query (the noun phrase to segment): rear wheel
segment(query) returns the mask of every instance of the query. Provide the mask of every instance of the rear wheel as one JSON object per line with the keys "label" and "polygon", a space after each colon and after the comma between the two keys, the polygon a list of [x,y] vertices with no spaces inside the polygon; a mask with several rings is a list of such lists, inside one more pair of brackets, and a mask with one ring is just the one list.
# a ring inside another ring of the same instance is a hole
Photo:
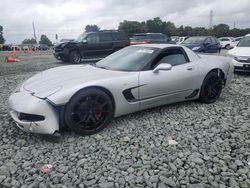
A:
{"label": "rear wheel", "polygon": [[83,90],[77,93],[69,102],[66,106],[65,113],[65,123],[76,133],[82,135],[90,135],[98,132],[105,128],[109,122],[113,117],[113,107],[112,102],[109,96],[104,92],[98,89],[91,88],[89,89]]}
{"label": "rear wheel", "polygon": [[200,97],[199,98],[201,102],[208,103],[212,103],[216,101],[219,97],[222,91],[222,79],[220,75],[217,74],[219,73],[214,72],[210,72],[205,78],[202,85],[200,93]]}
{"label": "rear wheel", "polygon": [[81,54],[80,56],[79,52],[75,51],[71,51],[73,52],[70,52],[69,59],[70,63],[75,64],[79,64],[81,61]]}

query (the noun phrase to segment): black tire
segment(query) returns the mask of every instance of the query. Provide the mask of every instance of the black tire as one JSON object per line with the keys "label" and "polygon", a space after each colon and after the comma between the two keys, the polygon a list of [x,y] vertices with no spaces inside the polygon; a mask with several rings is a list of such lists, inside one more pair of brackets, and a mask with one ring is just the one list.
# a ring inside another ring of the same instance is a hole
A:
{"label": "black tire", "polygon": [[85,89],[80,91],[73,96],[70,100],[66,106],[64,114],[65,124],[72,130],[77,134],[82,135],[89,135],[94,134],[104,129],[113,117],[114,112],[112,101],[107,93],[101,90],[93,88],[88,88],[90,89]]}
{"label": "black tire", "polygon": [[230,49],[230,45],[228,43],[225,47],[225,49],[229,50]]}
{"label": "black tire", "polygon": [[79,64],[81,61],[81,55],[78,53],[80,52],[78,52],[74,50],[75,51],[71,51],[69,55],[69,59],[70,63],[75,64]]}
{"label": "black tire", "polygon": [[204,103],[208,103],[207,104],[215,102],[219,97],[222,91],[222,79],[220,75],[217,74],[219,73],[214,72],[210,72],[205,78],[202,85],[200,93],[199,100]]}

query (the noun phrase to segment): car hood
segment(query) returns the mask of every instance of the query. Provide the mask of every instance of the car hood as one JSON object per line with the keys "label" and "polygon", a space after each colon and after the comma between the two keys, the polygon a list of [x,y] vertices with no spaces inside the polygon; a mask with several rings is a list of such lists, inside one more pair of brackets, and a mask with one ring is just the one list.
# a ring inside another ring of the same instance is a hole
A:
{"label": "car hood", "polygon": [[40,73],[32,77],[23,83],[23,88],[27,91],[40,98],[45,98],[52,95],[57,92],[63,89],[71,88],[89,82],[101,80],[106,79],[110,79],[108,78],[114,79],[121,76],[129,74],[128,72],[116,71],[109,70],[103,69],[88,65],[71,65],[69,66],[64,66],[50,69]]}
{"label": "car hood", "polygon": [[250,54],[250,47],[234,47],[232,50],[228,51],[228,54],[234,56],[248,56],[249,58]]}
{"label": "car hood", "polygon": [[58,48],[63,47],[67,45],[74,45],[79,44],[79,42],[73,41],[66,41],[68,42],[63,42],[56,45],[55,44],[55,48]]}

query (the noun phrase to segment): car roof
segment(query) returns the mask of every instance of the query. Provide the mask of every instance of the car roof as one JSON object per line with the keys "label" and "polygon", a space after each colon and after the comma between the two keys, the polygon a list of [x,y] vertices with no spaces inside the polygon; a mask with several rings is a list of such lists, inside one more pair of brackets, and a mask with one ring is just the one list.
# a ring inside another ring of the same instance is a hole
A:
{"label": "car roof", "polygon": [[132,45],[134,46],[145,47],[156,48],[163,49],[169,47],[183,47],[181,45],[171,44],[141,44],[137,45]]}

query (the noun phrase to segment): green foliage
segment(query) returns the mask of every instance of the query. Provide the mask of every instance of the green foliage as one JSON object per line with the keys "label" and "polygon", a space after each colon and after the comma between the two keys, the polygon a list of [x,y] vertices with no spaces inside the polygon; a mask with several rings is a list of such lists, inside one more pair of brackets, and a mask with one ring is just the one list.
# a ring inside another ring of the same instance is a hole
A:
{"label": "green foliage", "polygon": [[145,22],[139,23],[141,22],[133,21],[128,21],[126,20],[124,21],[119,24],[119,28],[117,29],[125,31],[129,36],[131,36],[135,33],[140,33],[148,31],[146,30],[146,26]]}
{"label": "green foliage", "polygon": [[29,38],[31,39],[24,39],[22,42],[22,44],[37,44],[37,41],[33,38]]}
{"label": "green foliage", "polygon": [[100,30],[100,28],[96,25],[88,25],[85,27],[85,31],[88,32],[96,32]]}
{"label": "green foliage", "polygon": [[3,28],[0,24],[0,44],[4,44],[5,40],[3,36]]}
{"label": "green foliage", "polygon": [[229,26],[225,24],[220,24],[215,26],[214,26],[213,30],[213,34],[218,37],[229,36],[230,30]]}
{"label": "green foliage", "polygon": [[181,25],[178,29],[175,25],[175,24],[169,21],[163,21],[158,17],[156,17],[156,18],[141,22],[135,21],[131,21],[125,20],[119,24],[119,30],[123,30],[129,34],[129,36],[133,36],[136,33],[153,32],[166,34],[168,36],[203,36],[212,35],[217,37],[226,36],[230,36],[234,37],[246,35],[248,33],[250,33],[250,28],[246,29],[230,29],[228,25],[224,24],[221,24],[217,25],[211,30],[204,27],[196,27],[192,28],[191,26],[185,26]]}
{"label": "green foliage", "polygon": [[41,37],[39,43],[40,44],[45,44],[49,46],[52,46],[52,43],[49,38],[45,35],[41,35]]}

